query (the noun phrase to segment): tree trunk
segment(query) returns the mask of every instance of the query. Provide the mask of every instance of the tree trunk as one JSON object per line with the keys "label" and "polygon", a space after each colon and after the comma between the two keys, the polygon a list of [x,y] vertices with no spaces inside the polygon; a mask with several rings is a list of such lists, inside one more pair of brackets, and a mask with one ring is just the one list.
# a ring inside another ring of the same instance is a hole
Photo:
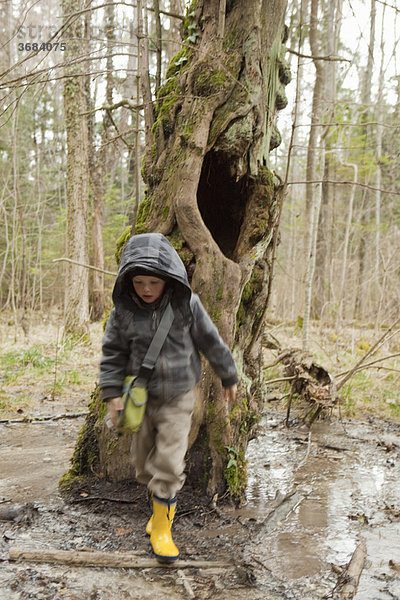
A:
{"label": "tree trunk", "polygon": [[[323,163],[321,163],[322,145],[325,145],[325,140],[322,141],[322,100],[326,85],[326,66],[322,60],[313,59],[316,74],[313,93],[311,123],[307,154],[306,181],[306,221],[308,225],[305,282],[305,292],[303,322],[303,350],[307,351],[308,347],[309,325],[311,314],[313,283],[316,261],[316,249],[318,228],[322,195],[322,186],[317,180],[322,177]],[[319,21],[318,17],[319,5],[319,0],[311,0],[310,29],[310,41],[311,53],[315,57],[323,53],[318,35],[318,29]]]}
{"label": "tree trunk", "polygon": [[[88,265],[88,204],[89,196],[88,125],[86,116],[87,108],[84,73],[85,63],[81,62],[73,66],[65,65],[64,106],[67,139],[67,213],[66,256],[70,259]],[[87,335],[89,316],[89,280],[88,269],[67,262],[66,270],[64,316],[65,333],[76,336]],[[81,18],[77,18],[64,34],[67,48],[65,60],[70,60],[79,56],[85,43],[83,32],[83,23]],[[77,0],[65,0],[63,4],[64,14],[78,12],[82,4]]]}
{"label": "tree trunk", "polygon": [[382,277],[380,272],[381,258],[381,196],[382,174],[382,146],[383,142],[384,100],[383,94],[384,90],[384,81],[385,71],[384,67],[385,57],[385,33],[383,23],[384,23],[385,7],[384,5],[383,12],[380,45],[380,52],[381,56],[379,74],[378,92],[376,102],[376,117],[377,121],[376,132],[376,164],[375,185],[376,189],[375,194],[375,256],[374,279],[374,285],[376,292],[376,298],[374,299],[378,306],[376,317],[376,327],[382,320],[381,310],[384,297],[382,292],[381,281]]}
{"label": "tree trunk", "polygon": [[[92,125],[90,135],[91,140],[92,160],[90,164],[93,202],[92,217],[92,251],[93,255],[92,264],[100,270],[92,272],[91,307],[91,317],[94,322],[102,319],[105,304],[104,281],[104,256],[103,233],[105,178],[109,175],[111,168],[109,155],[116,149],[108,144],[111,134],[112,123],[109,115],[106,111],[103,120],[103,130],[101,138],[102,142],[99,150],[95,153],[94,146],[94,122]],[[115,44],[115,6],[111,4],[106,7],[106,27],[107,49],[106,76],[106,105],[111,106],[113,102],[114,73],[112,56]]]}
{"label": "tree trunk", "polygon": [[[323,178],[321,203],[318,230],[315,272],[313,290],[312,315],[319,320],[322,316],[325,306],[330,300],[330,292],[331,284],[329,276],[329,267],[331,260],[330,240],[329,235],[332,208],[334,201],[334,186],[329,182],[334,179],[332,154],[332,142],[326,132],[325,157],[323,168]],[[325,7],[326,14],[323,20],[327,23],[324,29],[324,47],[323,54],[329,57],[338,56],[338,50],[342,9],[342,0],[336,0],[328,3]],[[336,105],[336,81],[337,61],[326,61],[324,72],[324,105],[325,119],[329,122],[334,121]]]}
{"label": "tree trunk", "polygon": [[[258,335],[268,295],[279,222],[282,193],[267,166],[269,150],[278,144],[279,135],[275,126],[275,109],[285,106],[284,86],[291,77],[281,56],[285,0],[255,0],[237,3],[227,2],[223,38],[219,39],[217,33],[222,31],[219,0],[201,0],[196,3],[195,16],[187,19],[186,40],[180,54],[172,61],[158,95],[153,136],[153,162],[145,168],[144,177],[148,187],[145,199],[139,206],[136,232],[157,231],[167,235],[186,265],[193,290],[198,293],[225,341],[233,348],[241,380],[241,391],[234,407],[228,407],[219,382],[207,364],[197,394],[188,461],[188,483],[210,495],[223,492],[228,488],[232,496],[241,496],[246,483],[246,447],[263,408],[261,343]],[[103,428],[100,443],[100,470],[115,480],[129,474],[127,454],[122,461]],[[126,452],[129,440],[122,439],[122,448]],[[83,472],[81,461],[75,472]]]}
{"label": "tree trunk", "polygon": [[[355,317],[361,320],[364,316],[364,309],[366,294],[366,279],[368,279],[367,270],[367,251],[369,244],[368,236],[369,208],[369,200],[368,193],[366,190],[365,197],[365,207],[362,213],[361,224],[361,233],[358,251],[358,279],[356,287]],[[369,41],[367,65],[363,80],[362,93],[361,99],[363,107],[362,121],[367,122],[370,113],[372,78],[374,61],[376,14],[376,7],[375,0],[371,0],[370,21],[370,34]],[[368,128],[365,126],[365,144],[367,149],[371,142],[369,139]]]}
{"label": "tree trunk", "polygon": [[172,58],[181,48],[181,34],[183,27],[183,22],[178,16],[184,16],[184,4],[183,0],[170,0],[170,12],[177,17],[171,17],[169,21],[169,33],[166,42],[166,54],[168,63]]}

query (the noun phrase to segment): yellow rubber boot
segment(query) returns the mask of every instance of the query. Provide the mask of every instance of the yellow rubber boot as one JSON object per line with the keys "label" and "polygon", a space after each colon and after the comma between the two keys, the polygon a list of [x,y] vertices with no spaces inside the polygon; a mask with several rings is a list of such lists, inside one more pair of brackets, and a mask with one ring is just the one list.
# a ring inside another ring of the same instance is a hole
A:
{"label": "yellow rubber boot", "polygon": [[153,515],[152,515],[149,520],[146,526],[146,533],[147,535],[151,535],[152,527]]}
{"label": "yellow rubber boot", "polygon": [[176,498],[172,499],[163,499],[153,496],[153,513],[151,527],[150,540],[154,553],[159,561],[164,562],[168,562],[175,561],[179,556],[179,551],[172,539],[171,530],[176,508]]}

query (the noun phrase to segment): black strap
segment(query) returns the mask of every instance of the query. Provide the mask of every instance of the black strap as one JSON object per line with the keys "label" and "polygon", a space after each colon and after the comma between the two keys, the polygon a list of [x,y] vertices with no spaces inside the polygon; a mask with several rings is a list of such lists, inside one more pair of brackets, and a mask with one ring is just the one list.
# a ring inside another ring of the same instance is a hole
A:
{"label": "black strap", "polygon": [[174,317],[173,310],[170,303],[168,303],[156,332],[151,342],[139,371],[138,380],[147,383],[150,378],[163,345],[171,327]]}

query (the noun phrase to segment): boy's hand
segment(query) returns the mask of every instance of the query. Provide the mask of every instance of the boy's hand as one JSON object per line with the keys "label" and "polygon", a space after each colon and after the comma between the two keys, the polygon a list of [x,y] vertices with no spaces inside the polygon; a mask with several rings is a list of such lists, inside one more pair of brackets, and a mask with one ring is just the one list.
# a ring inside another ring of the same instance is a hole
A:
{"label": "boy's hand", "polygon": [[235,384],[232,386],[224,388],[224,395],[225,399],[232,403],[234,402],[236,396],[237,390],[237,384]]}
{"label": "boy's hand", "polygon": [[124,408],[122,399],[121,397],[117,397],[108,401],[108,409],[110,418],[112,423],[114,427],[118,425],[119,418],[120,414],[120,411]]}

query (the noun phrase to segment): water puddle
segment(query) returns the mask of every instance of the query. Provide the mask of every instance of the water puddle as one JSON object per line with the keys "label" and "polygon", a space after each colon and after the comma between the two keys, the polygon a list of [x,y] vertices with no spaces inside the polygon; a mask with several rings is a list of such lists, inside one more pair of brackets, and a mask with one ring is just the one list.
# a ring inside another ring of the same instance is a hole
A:
{"label": "water puddle", "polygon": [[[399,515],[391,520],[386,507],[400,508],[400,443],[399,432],[379,432],[367,425],[348,425],[351,434],[346,433],[339,423],[322,423],[314,426],[309,444],[306,432],[285,429],[282,424],[283,416],[265,418],[261,435],[250,443],[248,451],[249,470],[248,503],[241,511],[241,517],[261,519],[268,514],[277,494],[287,494],[296,490],[303,498],[284,520],[279,521],[273,531],[261,533],[257,546],[249,549],[250,554],[256,553],[257,558],[269,567],[276,577],[296,580],[304,577],[312,581],[318,579],[330,589],[329,565],[339,566],[347,564],[362,536],[367,542],[367,560],[355,599],[360,600],[378,600],[388,598],[400,598],[400,584],[395,572],[389,568],[389,560],[400,563],[400,530]],[[385,437],[385,442],[380,442],[380,436]]]}

